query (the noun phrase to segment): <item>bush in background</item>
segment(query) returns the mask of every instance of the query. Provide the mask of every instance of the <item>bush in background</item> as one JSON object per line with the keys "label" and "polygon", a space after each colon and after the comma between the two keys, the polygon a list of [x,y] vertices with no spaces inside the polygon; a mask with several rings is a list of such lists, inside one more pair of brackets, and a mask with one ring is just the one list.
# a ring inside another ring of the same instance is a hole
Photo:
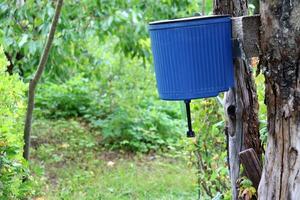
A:
{"label": "bush in background", "polygon": [[206,199],[231,199],[229,173],[228,175],[226,137],[223,130],[224,125],[223,116],[223,106],[218,103],[216,98],[211,98],[207,99],[195,100],[192,104],[192,109],[193,127],[196,132],[196,136],[193,140],[187,141],[186,149],[189,154],[185,156],[189,158],[190,164],[197,169],[197,183],[198,197]]}
{"label": "bush in background", "polygon": [[11,76],[5,72],[8,64],[2,48],[0,48],[0,97],[0,199],[17,199],[26,196],[27,186],[22,181],[23,178],[27,170],[27,166],[25,161],[22,157],[23,147],[23,129],[25,109],[25,102],[24,98],[25,94],[25,85],[20,79],[18,75],[13,75]]}
{"label": "bush in background", "polygon": [[170,103],[159,100],[156,90],[153,70],[147,65],[145,69],[143,59],[133,58],[129,59],[122,53],[114,54],[114,46],[117,41],[111,40],[100,48],[93,39],[89,45],[90,47],[89,51],[102,62],[87,67],[85,72],[79,74],[62,83],[52,82],[48,82],[41,87],[37,93],[36,105],[39,115],[51,119],[79,117],[90,123],[93,128],[101,130],[104,146],[110,149],[119,149],[136,152],[145,152],[170,149],[175,147],[181,136],[185,134],[184,123],[182,119],[181,109],[179,104],[172,102]]}

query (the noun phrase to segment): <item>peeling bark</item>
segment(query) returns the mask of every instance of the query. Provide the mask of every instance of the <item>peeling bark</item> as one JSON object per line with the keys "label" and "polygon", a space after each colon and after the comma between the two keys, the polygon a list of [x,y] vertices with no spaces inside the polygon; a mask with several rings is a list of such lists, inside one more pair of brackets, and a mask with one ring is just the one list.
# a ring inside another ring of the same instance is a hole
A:
{"label": "peeling bark", "polygon": [[259,199],[266,200],[270,199],[281,200],[298,200],[300,197],[300,159],[298,155],[300,150],[300,54],[300,2],[288,0],[274,0],[272,1],[261,1],[261,21],[262,25],[261,42],[261,47],[263,55],[262,64],[266,81],[266,103],[268,110],[268,129],[269,133],[263,173],[258,192]]}

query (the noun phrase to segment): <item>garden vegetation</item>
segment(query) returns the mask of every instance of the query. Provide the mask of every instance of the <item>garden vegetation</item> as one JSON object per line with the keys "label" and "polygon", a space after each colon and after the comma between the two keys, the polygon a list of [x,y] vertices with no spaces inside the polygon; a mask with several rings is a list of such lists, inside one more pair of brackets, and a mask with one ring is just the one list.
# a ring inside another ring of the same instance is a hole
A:
{"label": "garden vegetation", "polygon": [[[21,199],[25,197],[40,199],[195,199],[200,195],[205,199],[230,199],[230,189],[229,185],[226,149],[226,137],[223,132],[223,109],[216,99],[198,100],[192,104],[193,124],[198,136],[193,140],[185,138],[186,124],[183,104],[175,102],[166,102],[159,100],[156,88],[147,25],[149,21],[193,15],[200,10],[201,4],[195,0],[135,0],[65,1],[44,75],[37,89],[33,125],[32,148],[32,160],[28,163],[22,158],[24,118],[26,107],[26,94],[29,81],[32,77],[38,63],[50,26],[54,11],[56,1],[36,0],[27,0],[23,6],[16,6],[14,1],[6,0],[0,2],[0,40],[2,45],[0,54],[0,199]],[[212,1],[207,1],[206,9],[207,15],[212,9]],[[264,99],[260,97],[261,104]]]}

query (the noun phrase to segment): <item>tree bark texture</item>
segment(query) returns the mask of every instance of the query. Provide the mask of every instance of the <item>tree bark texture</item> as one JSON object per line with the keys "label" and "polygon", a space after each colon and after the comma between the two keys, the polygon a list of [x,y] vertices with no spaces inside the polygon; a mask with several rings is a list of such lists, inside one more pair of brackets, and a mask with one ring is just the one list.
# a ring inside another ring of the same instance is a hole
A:
{"label": "tree bark texture", "polygon": [[[226,125],[225,130],[228,140],[228,145],[229,165],[233,199],[238,199],[238,187],[237,183],[240,173],[240,167],[239,152],[245,149],[253,148],[260,159],[263,151],[259,137],[258,105],[256,90],[252,75],[252,71],[246,59],[236,58],[234,60],[235,86],[226,93],[225,94],[224,106],[226,119]],[[215,0],[214,14],[228,14],[235,17],[240,16],[247,15],[247,0]]]}
{"label": "tree bark texture", "polygon": [[45,46],[36,72],[33,79],[29,81],[31,82],[29,84],[28,99],[28,103],[25,122],[24,133],[24,143],[25,141],[23,156],[26,160],[29,160],[30,140],[32,122],[32,118],[34,107],[35,94],[35,90],[40,79],[44,71],[50,51],[54,37],[55,32],[58,22],[62,7],[63,3],[63,0],[58,0],[54,17],[52,22],[50,31],[48,36],[47,41]]}
{"label": "tree bark texture", "polygon": [[247,0],[214,0],[214,14],[221,15],[230,15],[234,17],[246,15],[248,14],[248,9]]}
{"label": "tree bark texture", "polygon": [[299,155],[300,149],[300,1],[292,0],[262,0],[260,3],[261,21],[262,25],[261,30],[261,47],[263,55],[262,65],[266,81],[266,101],[268,112],[268,130],[269,132],[263,172],[258,192],[259,199],[264,200],[296,200],[300,199],[300,159]]}

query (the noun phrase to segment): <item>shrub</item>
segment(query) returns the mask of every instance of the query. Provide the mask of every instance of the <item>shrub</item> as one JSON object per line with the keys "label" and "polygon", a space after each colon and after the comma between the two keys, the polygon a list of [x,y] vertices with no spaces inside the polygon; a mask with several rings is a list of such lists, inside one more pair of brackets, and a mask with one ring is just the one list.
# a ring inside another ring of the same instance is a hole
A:
{"label": "shrub", "polygon": [[133,151],[146,152],[172,148],[176,145],[181,133],[184,135],[183,121],[182,119],[180,106],[173,102],[171,103],[163,102],[157,98],[154,75],[150,68],[142,68],[142,61],[137,59],[127,59],[118,54],[112,58],[111,56],[105,58],[106,62],[99,67],[95,68],[92,72],[88,71],[76,76],[61,84],[55,83],[48,83],[43,85],[37,94],[37,99],[36,104],[40,114],[49,118],[64,118],[81,117],[90,123],[92,127],[101,130],[103,138],[103,145],[112,149],[121,149],[129,151]]}
{"label": "shrub", "polygon": [[[133,102],[129,102],[125,105],[121,103],[115,107],[112,113],[105,119],[100,124],[104,138],[103,143],[108,147],[115,149],[123,149],[131,151],[137,151],[144,152],[162,150],[166,150],[174,148],[178,140],[184,134],[183,123],[180,113],[180,107],[169,104],[164,105],[156,100],[152,99],[145,99],[144,102],[139,102],[135,106]],[[145,104],[143,108],[143,104]]]}
{"label": "shrub", "polygon": [[221,199],[230,199],[230,188],[227,164],[226,141],[226,137],[223,131],[224,124],[223,117],[223,107],[219,105],[216,99],[210,98],[208,99],[204,99],[193,101],[192,106],[193,113],[192,111],[194,129],[196,132],[196,138],[190,141],[186,147],[190,154],[189,158],[191,162],[197,169],[198,189],[204,199],[220,199],[220,196],[225,197]]}
{"label": "shrub", "polygon": [[84,77],[81,74],[70,79],[64,83],[59,84],[50,82],[43,85],[42,86],[37,93],[36,98],[36,107],[39,111],[38,113],[48,118],[63,118],[78,117],[82,117],[89,114],[92,115],[96,115],[95,110],[99,110],[98,102],[96,101],[100,98],[97,98],[98,94],[95,82],[91,83],[89,79]]}
{"label": "shrub", "polygon": [[25,110],[25,103],[24,99],[25,89],[25,85],[16,74],[11,76],[6,72],[7,61],[2,48],[0,48],[0,97],[0,175],[0,199],[16,199],[24,195],[25,195],[26,186],[22,183],[22,179],[26,170],[26,164],[22,157],[23,147],[23,126]]}

